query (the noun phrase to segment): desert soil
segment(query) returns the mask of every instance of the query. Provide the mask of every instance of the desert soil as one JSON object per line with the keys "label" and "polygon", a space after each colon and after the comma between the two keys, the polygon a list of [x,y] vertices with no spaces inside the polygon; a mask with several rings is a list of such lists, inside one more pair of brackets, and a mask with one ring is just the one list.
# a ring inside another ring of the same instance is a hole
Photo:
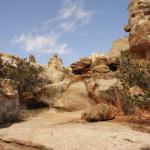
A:
{"label": "desert soil", "polygon": [[0,128],[0,150],[139,150],[145,147],[150,147],[150,125],[140,125],[136,124],[126,123],[124,121],[116,120],[111,121],[90,123],[80,120],[80,116],[81,112],[69,112],[59,113],[53,110],[54,111],[46,111],[42,113],[37,116],[31,117],[25,120],[11,125],[6,127]]}

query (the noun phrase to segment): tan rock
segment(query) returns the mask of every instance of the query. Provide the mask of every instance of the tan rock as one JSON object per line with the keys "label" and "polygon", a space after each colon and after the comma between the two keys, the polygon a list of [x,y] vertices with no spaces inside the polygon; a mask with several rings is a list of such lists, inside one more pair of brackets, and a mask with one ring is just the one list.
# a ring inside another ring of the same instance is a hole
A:
{"label": "tan rock", "polygon": [[116,57],[120,56],[121,52],[121,51],[125,51],[125,50],[129,49],[129,40],[127,36],[126,37],[119,39],[113,42],[112,47],[110,51],[107,55],[110,57]]}
{"label": "tan rock", "polygon": [[98,53],[92,53],[89,57],[92,61],[92,66],[101,65],[102,64],[106,64],[108,57],[106,55]]}
{"label": "tan rock", "polygon": [[19,101],[17,92],[12,85],[11,81],[9,80],[0,80],[0,88],[1,86],[0,91],[0,123],[2,123],[6,121],[9,121],[16,120],[18,116],[19,106]]}
{"label": "tan rock", "polygon": [[71,81],[69,80],[65,80],[63,81],[47,85],[41,89],[41,90],[36,93],[36,99],[39,101],[41,101],[50,105],[59,99],[62,95],[65,90],[66,92],[66,90],[68,87]]}
{"label": "tan rock", "polygon": [[138,86],[133,86],[135,87],[131,87],[129,90],[129,94],[133,97],[136,96],[140,96],[144,95],[144,93],[140,87]]}
{"label": "tan rock", "polygon": [[96,121],[104,121],[111,120],[115,118],[115,111],[113,107],[109,106],[106,104],[100,103],[102,104],[99,104],[86,110],[81,114],[81,118],[86,120],[87,121],[91,122]]}
{"label": "tan rock", "polygon": [[92,64],[92,60],[89,58],[83,58],[79,60],[79,61],[72,64],[70,66],[71,69],[73,74],[79,74],[77,75],[85,74],[90,71],[91,66]]}
{"label": "tan rock", "polygon": [[65,77],[65,73],[62,71],[60,71],[56,69],[47,67],[48,66],[43,66],[43,71],[41,73],[41,77],[42,75],[43,79],[47,80],[53,83],[62,81]]}
{"label": "tan rock", "polygon": [[87,86],[86,86],[85,82],[81,81],[77,81],[79,82],[75,82],[71,84],[68,87],[63,93],[60,98],[55,101],[53,105],[55,105],[53,106],[59,108],[69,111],[77,111],[85,109],[91,106],[94,106],[96,104],[95,101],[88,96]]}
{"label": "tan rock", "polygon": [[57,54],[56,54],[51,58],[49,60],[48,65],[43,65],[41,66],[42,68],[41,78],[42,76],[44,80],[48,80],[50,82],[55,83],[53,82],[58,82],[62,81],[65,77],[65,71],[62,60],[59,58]]}
{"label": "tan rock", "polygon": [[118,113],[122,113],[123,111],[121,103],[122,99],[122,95],[123,96],[121,92],[123,90],[123,86],[120,80],[115,78],[113,79],[99,79],[95,80],[96,84],[96,87],[92,93],[92,94],[94,97],[97,104],[100,103],[112,104],[116,106],[117,110]]}
{"label": "tan rock", "polygon": [[0,53],[0,57],[4,63],[6,63],[15,64],[16,62],[15,58],[20,58],[11,54],[5,53]]}
{"label": "tan rock", "polygon": [[134,53],[137,58],[143,58],[150,59],[150,1],[148,0],[131,0],[130,4],[128,10],[129,8],[129,18],[128,25],[125,26],[125,31],[129,32],[129,38],[130,48],[133,53]]}
{"label": "tan rock", "polygon": [[108,66],[106,65],[102,65],[104,64],[96,66],[93,68],[92,69],[92,70],[95,74],[95,72],[100,73],[108,73],[110,71]]}
{"label": "tan rock", "polygon": [[55,55],[53,57],[49,59],[48,66],[49,68],[53,70],[64,71],[64,68],[62,60],[61,60],[57,54],[53,54]]}

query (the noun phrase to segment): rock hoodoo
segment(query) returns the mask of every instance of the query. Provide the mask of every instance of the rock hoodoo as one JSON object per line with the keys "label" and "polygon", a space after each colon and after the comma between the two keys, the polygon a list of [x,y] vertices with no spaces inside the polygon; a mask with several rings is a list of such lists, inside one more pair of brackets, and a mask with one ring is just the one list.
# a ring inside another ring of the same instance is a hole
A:
{"label": "rock hoodoo", "polygon": [[34,55],[30,54],[29,57],[29,62],[32,63],[36,63],[36,60]]}
{"label": "rock hoodoo", "polygon": [[61,59],[56,53],[52,58],[50,58],[47,65],[42,65],[43,70],[41,75],[44,79],[49,81],[53,83],[56,82],[62,81],[63,80],[65,76],[64,71],[65,71],[62,60]]}
{"label": "rock hoodoo", "polygon": [[49,68],[61,71],[65,70],[64,69],[62,59],[61,60],[57,54],[56,55],[55,53],[53,57],[49,59],[48,66]]}
{"label": "rock hoodoo", "polygon": [[150,58],[150,0],[131,0],[131,1],[128,8],[129,10],[129,18],[128,23],[125,27],[125,31],[128,32],[129,32],[129,38],[130,48],[133,53],[134,53],[137,58],[146,58],[148,61]]}

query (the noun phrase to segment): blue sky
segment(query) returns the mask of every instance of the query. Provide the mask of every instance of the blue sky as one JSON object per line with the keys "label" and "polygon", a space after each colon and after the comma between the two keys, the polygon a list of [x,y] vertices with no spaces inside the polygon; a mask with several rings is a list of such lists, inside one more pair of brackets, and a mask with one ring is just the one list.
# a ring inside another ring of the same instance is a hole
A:
{"label": "blue sky", "polygon": [[5,52],[14,54],[22,57],[26,57],[30,54],[34,54],[37,58],[38,62],[43,64],[47,62],[50,57],[55,53],[59,54],[63,60],[64,64],[67,65],[79,59],[79,58],[88,56],[94,52],[105,53],[111,48],[112,42],[117,39],[126,35],[122,27],[127,23],[128,17],[128,13],[127,8],[129,0],[0,0],[0,52]]}

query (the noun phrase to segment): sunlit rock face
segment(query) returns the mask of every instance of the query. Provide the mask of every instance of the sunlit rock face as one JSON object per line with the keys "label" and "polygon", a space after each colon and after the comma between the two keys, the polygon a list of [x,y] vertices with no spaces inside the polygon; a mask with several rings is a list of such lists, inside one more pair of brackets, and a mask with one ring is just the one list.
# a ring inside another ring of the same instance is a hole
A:
{"label": "sunlit rock face", "polygon": [[65,71],[62,60],[61,59],[56,53],[52,58],[50,58],[47,65],[42,65],[42,67],[43,71],[42,71],[41,75],[44,79],[49,81],[53,83],[56,82],[62,81],[64,79],[65,75],[64,71]]}
{"label": "sunlit rock face", "polygon": [[55,70],[63,71],[64,69],[63,63],[61,59],[62,58],[58,58],[60,57],[56,54],[51,58],[50,58],[48,63],[48,67]]}
{"label": "sunlit rock face", "polygon": [[131,0],[131,1],[128,8],[129,10],[129,18],[128,23],[125,27],[125,31],[128,32],[129,32],[129,39],[130,47],[131,51],[135,54],[136,57],[141,58],[145,58],[149,60],[150,58],[150,0]]}
{"label": "sunlit rock face", "polygon": [[87,74],[90,70],[92,64],[92,60],[89,58],[81,58],[80,60],[76,62],[71,64],[70,67],[72,71],[73,74],[82,75],[83,74]]}
{"label": "sunlit rock face", "polygon": [[111,50],[109,52],[107,55],[107,56],[112,57],[116,57],[120,56],[121,52],[129,49],[129,40],[128,36],[121,38],[117,40],[113,41]]}
{"label": "sunlit rock face", "polygon": [[11,63],[15,62],[15,58],[16,56],[10,54],[4,53],[0,53],[0,58],[1,58],[3,62]]}

